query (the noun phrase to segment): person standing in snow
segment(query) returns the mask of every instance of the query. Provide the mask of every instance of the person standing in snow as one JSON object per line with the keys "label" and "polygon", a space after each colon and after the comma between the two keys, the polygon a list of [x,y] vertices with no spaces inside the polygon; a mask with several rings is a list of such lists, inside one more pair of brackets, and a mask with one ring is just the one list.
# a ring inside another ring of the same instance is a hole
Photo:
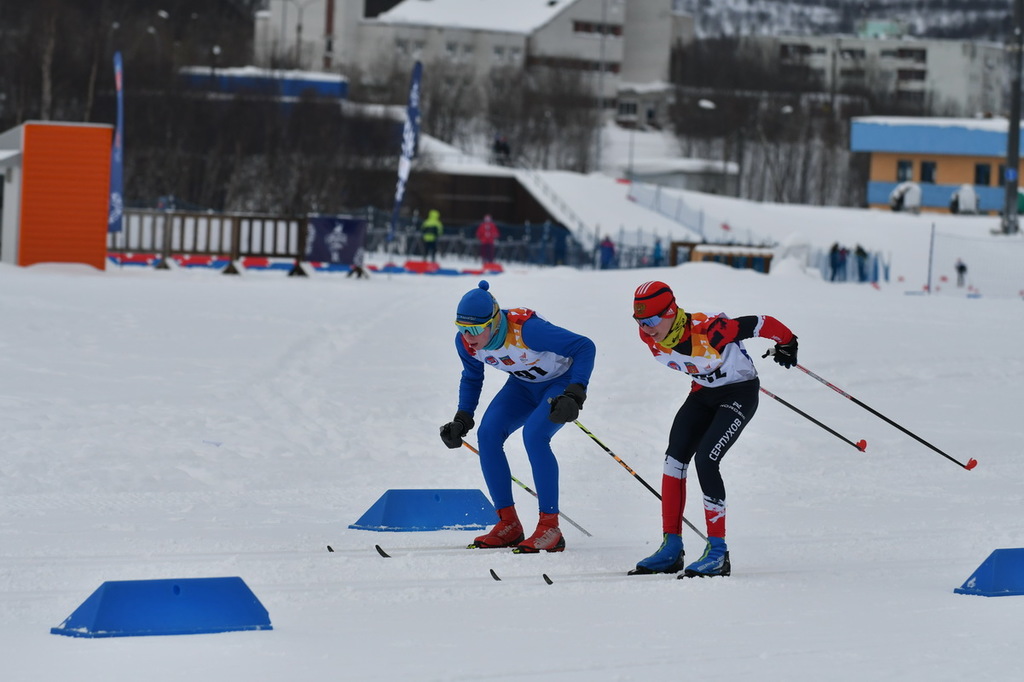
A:
{"label": "person standing in snow", "polygon": [[439,211],[435,209],[431,209],[428,213],[428,217],[423,222],[421,226],[421,234],[424,247],[424,259],[433,262],[437,262],[437,245],[443,232],[443,225],[440,219],[440,215]]}
{"label": "person standing in snow", "polygon": [[610,236],[611,235],[605,237],[599,245],[600,259],[600,269],[609,269],[615,267],[615,245]]}
{"label": "person standing in snow", "polygon": [[495,243],[500,236],[500,232],[497,226],[493,221],[489,214],[484,216],[484,220],[478,226],[476,230],[476,237],[479,243],[480,256],[483,264],[486,264],[495,262],[495,252],[496,248]]}
{"label": "person standing in snow", "polygon": [[798,342],[792,331],[775,318],[765,315],[730,318],[724,314],[688,313],[678,306],[672,289],[662,281],[650,281],[639,286],[634,293],[633,316],[639,327],[639,337],[658,361],[675,370],[686,373],[691,380],[691,390],[674,418],[669,434],[662,479],[662,520],[663,542],[656,553],[638,562],[630,574],[675,573],[684,568],[684,548],[681,534],[685,504],[687,471],[692,460],[695,464],[702,492],[708,540],[700,558],[685,567],[684,576],[727,576],[732,572],[725,538],[726,494],[720,470],[721,461],[754,415],[758,405],[760,385],[756,369],[741,341],[757,337],[776,341],[772,357],[785,368],[796,366]]}
{"label": "person standing in snow", "polygon": [[656,238],[652,254],[652,267],[661,267],[663,262],[664,255],[663,250],[662,243],[660,238]]}
{"label": "person standing in snow", "polygon": [[[480,464],[492,503],[496,506],[500,521],[488,532],[474,539],[473,548],[515,547],[519,553],[560,552],[566,547],[558,523],[559,501],[558,464],[549,441],[564,424],[576,420],[584,403],[596,353],[595,344],[586,337],[556,326],[528,308],[501,309],[489,289],[488,281],[481,281],[477,287],[464,295],[458,304],[455,321],[458,331],[454,342],[462,365],[457,412],[452,420],[440,427],[440,438],[451,450],[463,446],[463,437],[472,429],[484,379],[484,368],[488,365],[510,375],[483,413],[478,434]],[[520,427],[536,485],[539,505],[539,521],[534,533],[527,539],[513,503],[511,472],[503,445],[509,436]]]}

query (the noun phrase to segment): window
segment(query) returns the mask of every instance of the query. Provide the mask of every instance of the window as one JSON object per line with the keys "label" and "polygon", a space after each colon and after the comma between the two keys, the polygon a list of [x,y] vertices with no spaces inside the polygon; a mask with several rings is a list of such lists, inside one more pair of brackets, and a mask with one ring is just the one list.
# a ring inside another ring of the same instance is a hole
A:
{"label": "window", "polygon": [[897,76],[898,80],[903,81],[921,81],[925,80],[926,75],[925,71],[906,69],[898,69]]}
{"label": "window", "polygon": [[623,32],[622,25],[595,23],[597,22],[573,21],[573,31],[577,33],[587,33],[601,35],[601,34],[621,37]]}
{"label": "window", "polygon": [[901,48],[897,50],[897,57],[901,59],[905,59],[923,63],[926,61],[927,53],[926,49],[906,48]]}
{"label": "window", "polygon": [[782,59],[805,57],[811,53],[811,46],[804,44],[785,44],[785,43],[780,46],[780,55]]}
{"label": "window", "polygon": [[935,183],[936,169],[937,164],[933,161],[922,161],[920,165],[920,181],[923,183]]}
{"label": "window", "polygon": [[907,160],[899,160],[897,163],[897,182],[903,182],[913,180],[913,161]]}
{"label": "window", "polygon": [[925,93],[922,91],[911,91],[901,90],[897,92],[897,101],[901,103],[920,105],[924,103],[925,99]]}
{"label": "window", "polygon": [[499,60],[503,59],[505,52],[504,46],[494,46],[493,51],[495,58]]}
{"label": "window", "polygon": [[981,186],[989,186],[991,182],[991,168],[990,164],[975,164],[974,175],[974,184]]}

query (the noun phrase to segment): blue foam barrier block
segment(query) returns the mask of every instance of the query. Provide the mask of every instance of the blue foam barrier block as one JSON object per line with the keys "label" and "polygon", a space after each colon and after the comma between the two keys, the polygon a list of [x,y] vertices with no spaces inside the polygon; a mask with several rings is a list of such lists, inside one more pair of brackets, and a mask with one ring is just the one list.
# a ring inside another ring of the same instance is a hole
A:
{"label": "blue foam barrier block", "polygon": [[88,638],[195,634],[250,630],[272,630],[268,612],[241,578],[237,577],[114,581],[103,582],[60,626],[50,629],[51,634]]}
{"label": "blue foam barrier block", "polygon": [[965,582],[960,588],[953,589],[955,593],[993,597],[998,596],[1007,596],[1024,595],[1024,548],[995,549]]}
{"label": "blue foam barrier block", "polygon": [[353,529],[383,531],[479,530],[494,524],[498,519],[496,510],[481,490],[467,489],[393,489],[384,493],[362,516],[359,520],[348,527]]}

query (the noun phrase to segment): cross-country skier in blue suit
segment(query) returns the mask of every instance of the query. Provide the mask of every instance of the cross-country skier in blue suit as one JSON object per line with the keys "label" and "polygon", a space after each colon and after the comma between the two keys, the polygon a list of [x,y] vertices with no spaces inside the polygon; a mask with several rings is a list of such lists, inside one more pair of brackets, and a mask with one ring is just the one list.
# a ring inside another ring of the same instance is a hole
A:
{"label": "cross-country skier in blue suit", "polygon": [[[517,552],[526,553],[563,551],[565,543],[558,525],[559,467],[549,441],[564,424],[576,420],[585,400],[596,353],[595,344],[586,337],[557,326],[527,308],[500,309],[485,280],[463,296],[457,308],[455,345],[463,366],[459,390],[458,410],[453,420],[440,428],[441,439],[450,449],[462,446],[464,436],[474,427],[474,415],[480,399],[486,365],[508,373],[508,379],[484,411],[478,433],[481,468],[491,499],[498,511],[499,521],[490,531],[474,540],[475,547],[515,547]],[[539,499],[539,522],[533,535],[524,540],[523,528],[513,504],[511,472],[503,446],[508,437],[521,427]]]}

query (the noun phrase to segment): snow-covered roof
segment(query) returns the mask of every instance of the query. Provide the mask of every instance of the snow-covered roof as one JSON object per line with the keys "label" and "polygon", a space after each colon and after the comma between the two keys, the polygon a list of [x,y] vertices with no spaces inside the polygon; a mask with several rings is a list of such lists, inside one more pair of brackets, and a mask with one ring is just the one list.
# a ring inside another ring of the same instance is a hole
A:
{"label": "snow-covered roof", "polygon": [[895,126],[914,126],[947,127],[999,132],[1005,132],[1008,127],[1008,120],[1003,117],[978,118],[922,117],[879,116],[866,116],[864,117],[853,117],[855,122],[867,124]]}
{"label": "snow-covered roof", "polygon": [[[340,83],[347,82],[347,78],[337,73],[288,69],[270,69],[253,66],[244,66],[240,67],[231,67],[217,68],[215,72],[219,76],[235,78],[263,78],[286,79],[309,81],[320,81],[334,83]],[[210,75],[211,69],[207,66],[186,66],[180,68],[179,72],[185,74],[191,74]]]}
{"label": "snow-covered roof", "polygon": [[577,2],[577,0],[405,0],[392,9],[379,15],[376,20],[384,23],[401,24],[413,24],[528,34],[543,26],[564,10]]}
{"label": "snow-covered roof", "polygon": [[21,156],[21,150],[0,150],[0,170],[7,166],[12,166],[17,164]]}
{"label": "snow-covered roof", "polygon": [[[724,162],[720,160],[691,158],[657,158],[655,159],[635,159],[631,166],[632,173],[639,175],[677,173],[711,173],[737,175],[739,171],[738,163],[732,161]],[[621,169],[631,169],[628,161],[624,165],[620,164]]]}

